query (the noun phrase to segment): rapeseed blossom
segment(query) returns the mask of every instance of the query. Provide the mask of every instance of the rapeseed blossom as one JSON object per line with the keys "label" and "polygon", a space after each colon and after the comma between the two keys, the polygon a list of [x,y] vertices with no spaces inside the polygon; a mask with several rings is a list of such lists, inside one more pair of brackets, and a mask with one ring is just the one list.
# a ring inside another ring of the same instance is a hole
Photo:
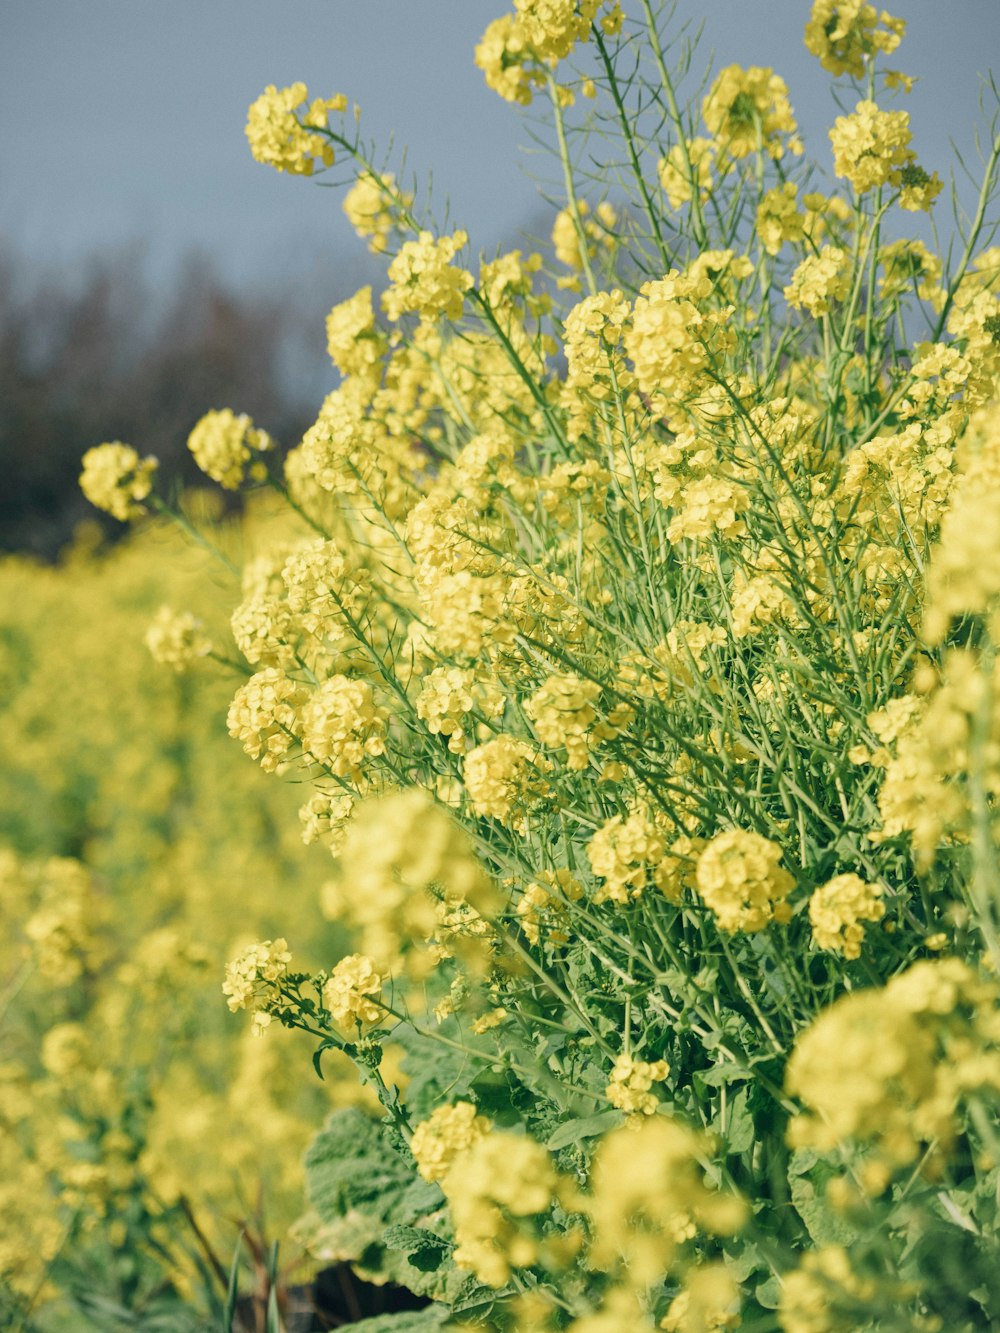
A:
{"label": "rapeseed blossom", "polygon": [[142,502],[151,494],[158,460],[150,456],[142,460],[131,446],[118,442],[97,445],[86,452],[82,459],[83,471],[80,478],[80,484],[84,494],[92,504],[122,521],[134,518],[145,512]]}
{"label": "rapeseed blossom", "polygon": [[317,98],[307,104],[308,92],[305,82],[297,82],[283,89],[270,84],[250,108],[245,132],[254,158],[259,162],[293,174],[312,175],[317,163],[329,167],[334,163],[334,146],[322,132],[327,126],[329,113],[346,111],[347,100],[341,93],[325,99]]}

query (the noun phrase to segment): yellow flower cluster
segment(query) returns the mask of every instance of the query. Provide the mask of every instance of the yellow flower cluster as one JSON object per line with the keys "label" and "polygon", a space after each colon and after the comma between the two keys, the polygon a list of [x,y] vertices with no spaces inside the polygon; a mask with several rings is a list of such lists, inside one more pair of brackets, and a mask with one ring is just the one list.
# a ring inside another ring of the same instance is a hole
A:
{"label": "yellow flower cluster", "polygon": [[588,766],[598,712],[594,706],[602,692],[599,684],[572,674],[550,675],[525,704],[525,712],[532,721],[539,740],[549,748],[559,749],[565,747],[568,767],[577,771]]}
{"label": "yellow flower cluster", "polygon": [[261,999],[266,1002],[274,988],[274,983],[280,981],[287,971],[291,956],[285,939],[280,938],[273,941],[268,940],[251,945],[227,965],[225,978],[222,989],[226,996],[229,1009],[234,1012],[241,1009],[259,1007]]}
{"label": "yellow flower cluster", "polygon": [[933,553],[928,576],[928,599],[925,627],[930,643],[941,643],[954,622],[964,616],[988,617],[994,642],[1000,642],[1000,554],[997,547],[1000,536],[1000,451],[997,433],[1000,422],[1000,408],[990,406],[974,416],[962,444],[961,471],[947,512],[941,522],[940,540]]}
{"label": "yellow flower cluster", "polygon": [[473,1104],[461,1101],[456,1103],[438,1107],[429,1118],[415,1127],[410,1146],[421,1176],[429,1182],[441,1181],[446,1177],[459,1155],[467,1150],[490,1130],[490,1121],[478,1114]]}
{"label": "yellow flower cluster", "polygon": [[804,240],[805,234],[806,216],[796,208],[797,187],[794,182],[786,182],[765,193],[757,209],[756,220],[757,233],[766,252],[775,257],[786,242],[798,243]]}
{"label": "yellow flower cluster", "polygon": [[204,632],[203,623],[190,612],[177,612],[165,606],[160,608],[154,620],[146,632],[145,643],[155,661],[168,666],[178,673],[188,670],[196,660],[209,654],[212,649],[211,641]]}
{"label": "yellow flower cluster", "polygon": [[782,1333],[847,1333],[856,1328],[860,1312],[871,1310],[878,1286],[872,1278],[859,1276],[854,1270],[847,1251],[841,1245],[827,1244],[804,1256],[800,1265],[783,1276],[779,1316]]}
{"label": "yellow flower cluster", "polygon": [[501,897],[478,860],[464,831],[452,816],[423,791],[415,788],[360,802],[346,832],[340,854],[341,879],[328,885],[324,901],[329,913],[359,931],[362,950],[394,967],[403,959],[410,975],[425,975],[438,960],[426,949],[440,927],[443,912],[466,907],[476,914],[489,915],[497,909]]}
{"label": "yellow flower cluster", "polygon": [[365,763],[370,758],[384,753],[388,711],[377,704],[371,684],[338,674],[327,678],[314,690],[301,710],[300,723],[303,746],[314,759],[335,776],[360,781]]}
{"label": "yellow flower cluster", "polygon": [[672,208],[679,209],[693,198],[696,189],[701,203],[706,201],[713,185],[713,166],[716,150],[716,146],[713,140],[697,136],[674,145],[664,158],[659,159],[657,166],[658,180]]}
{"label": "yellow flower cluster", "polygon": [[150,456],[142,460],[134,448],[120,442],[97,445],[83,455],[80,486],[87,499],[99,509],[123,522],[139,516],[146,511],[141,502],[151,493],[158,460]]}
{"label": "yellow flower cluster", "polygon": [[667,1333],[724,1333],[739,1326],[740,1289],[733,1275],[722,1262],[700,1264],[685,1275],[683,1290],[672,1302],[659,1326]]}
{"label": "yellow flower cluster", "polygon": [[613,1106],[630,1114],[653,1115],[660,1103],[651,1091],[652,1083],[665,1080],[671,1071],[668,1063],[663,1060],[652,1062],[638,1061],[623,1053],[616,1060],[605,1093]]}
{"label": "yellow flower cluster", "polygon": [[453,266],[452,260],[468,243],[467,234],[462,230],[435,240],[431,232],[421,231],[417,240],[405,242],[389,267],[388,274],[391,284],[382,297],[383,308],[390,319],[397,322],[406,313],[418,313],[422,319],[432,320],[442,316],[457,320],[462,314],[464,293],[473,286],[473,277],[467,270]]}
{"label": "yellow flower cluster", "polygon": [[[365,615],[371,591],[368,571],[359,563],[358,556],[344,541],[319,539],[301,544],[290,553],[281,568],[280,579],[286,600],[271,613],[287,639],[294,640],[294,628],[315,641],[339,648],[356,642],[351,627]],[[298,644],[298,656],[303,657],[303,643]]]}
{"label": "yellow flower cluster", "polygon": [[880,286],[882,293],[888,296],[900,295],[915,290],[918,297],[937,305],[943,299],[939,286],[942,274],[941,260],[930,251],[924,243],[918,240],[900,240],[883,247],[878,255],[882,271]]}
{"label": "yellow flower cluster", "polygon": [[527,813],[545,792],[545,782],[536,747],[525,741],[503,735],[477,746],[466,755],[463,766],[463,778],[467,795],[476,815],[492,818],[518,831],[525,831]]}
{"label": "yellow flower cluster", "polygon": [[531,944],[538,944],[543,937],[555,945],[567,943],[568,905],[583,898],[583,887],[568,869],[561,868],[553,871],[543,872],[539,882],[532,882],[526,886],[518,900],[516,910],[521,928]]}
{"label": "yellow flower cluster", "polygon": [[851,282],[848,253],[835,246],[823,246],[817,255],[811,255],[802,261],[793,273],[791,282],[784,290],[784,296],[790,306],[805,309],[816,318],[829,314],[833,303],[845,300],[849,294]]}
{"label": "yellow flower cluster", "polygon": [[718,158],[724,168],[755,153],[759,147],[773,159],[780,160],[786,152],[802,153],[802,145],[797,136],[797,125],[788,96],[787,84],[770,68],[756,66],[745,68],[733,63],[719,72],[702,103],[702,116],[706,126],[715,139]]}
{"label": "yellow flower cluster", "polygon": [[905,32],[905,21],[891,16],[885,11],[880,12],[866,0],[814,0],[805,30],[805,44],[808,50],[819,59],[824,69],[837,76],[847,74],[854,78],[863,78],[867,62],[877,53],[890,54],[898,47]]}
{"label": "yellow flower cluster", "polygon": [[450,751],[460,754],[470,748],[470,733],[474,733],[476,714],[488,723],[498,721],[504,711],[505,697],[495,683],[467,668],[442,666],[433,669],[423,677],[416,703],[417,715],[424,720],[431,734],[445,736]]}
{"label": "yellow flower cluster", "polygon": [[[567,373],[561,394],[569,415],[567,430],[571,439],[578,439],[593,429],[597,412],[610,412],[618,390],[629,387],[630,377],[620,350],[621,335],[630,317],[630,307],[619,289],[584,298],[565,317],[563,332],[563,346],[567,362]],[[560,465],[563,470],[555,469],[544,482],[543,502],[548,509],[556,507],[548,497],[555,491],[559,476],[566,476],[566,484],[573,485],[581,475],[580,468],[587,469],[582,476],[605,476],[592,472],[597,466],[593,460],[588,460],[570,474],[571,464]],[[599,509],[596,495],[593,508]]]}
{"label": "yellow flower cluster", "polygon": [[529,105],[532,100],[534,87],[540,86],[545,81],[541,71],[527,67],[531,54],[514,14],[508,14],[500,17],[489,24],[474,52],[475,65],[484,73],[486,84],[508,102]]}
{"label": "yellow flower cluster", "polygon": [[412,194],[399,188],[392,173],[367,172],[359,176],[344,198],[343,211],[358,236],[369,241],[369,249],[376,254],[385,253],[392,234],[399,226],[413,201]]}
{"label": "yellow flower cluster", "polygon": [[54,985],[63,987],[71,985],[100,961],[101,944],[98,931],[106,914],[89,873],[79,862],[69,858],[53,857],[41,864],[36,870],[34,890],[37,900],[35,909],[24,923],[24,933],[30,949],[32,960],[43,978]]}
{"label": "yellow flower cluster", "polygon": [[332,970],[322,989],[323,1002],[333,1021],[342,1026],[371,1026],[381,1023],[386,1017],[386,1010],[379,1001],[386,979],[370,957],[360,954],[352,954],[340,960]]}
{"label": "yellow flower cluster", "polygon": [[793,876],[779,864],[782,856],[782,847],[759,834],[739,829],[732,829],[716,835],[703,849],[697,862],[696,883],[698,893],[713,913],[720,929],[730,933],[738,931],[753,932],[765,928],[771,921],[788,922],[792,911],[785,900],[795,884]]}
{"label": "yellow flower cluster", "polygon": [[273,449],[274,443],[265,432],[255,427],[247,414],[236,415],[230,408],[208,413],[200,419],[189,436],[188,447],[200,469],[226,489],[237,490],[246,480],[261,481],[266,475],[266,465],[257,455]]}
{"label": "yellow flower cluster", "polygon": [[259,162],[293,174],[312,175],[318,160],[324,166],[332,166],[334,159],[333,145],[325,135],[316,131],[326,131],[329,112],[343,112],[348,104],[345,96],[339,94],[327,99],[316,98],[306,106],[308,91],[304,82],[297,82],[281,90],[270,84],[249,108],[246,135],[254,158]]}
{"label": "yellow flower cluster", "polygon": [[908,112],[902,111],[881,111],[872,100],[858,101],[853,114],[837,118],[830,133],[834,156],[834,170],[837,175],[848,180],[859,195],[887,184],[899,185],[901,168],[913,160]]}
{"label": "yellow flower cluster", "polygon": [[603,881],[594,896],[596,903],[608,901],[623,904],[640,897],[649,885],[654,885],[671,898],[676,898],[671,859],[667,858],[665,836],[647,809],[641,807],[624,816],[619,815],[608,818],[587,844],[587,856],[594,874]]}
{"label": "yellow flower cluster", "polygon": [[624,17],[617,0],[514,0],[514,12],[491,22],[475,50],[475,64],[483,71],[487,85],[508,101],[527,105],[532,101],[533,90],[546,83],[546,67],[551,68],[568,55],[576,44],[587,40],[602,5],[609,4],[609,10],[600,21],[605,33],[617,33]]}
{"label": "yellow flower cluster", "polygon": [[334,306],[326,319],[327,349],[332,361],[343,376],[367,374],[375,370],[385,350],[385,339],[376,328],[371,286],[365,286],[349,299]]}
{"label": "yellow flower cluster", "polygon": [[586,40],[602,0],[514,0],[515,20],[525,41],[540,61],[556,62],[566,57],[577,42]]}
{"label": "yellow flower cluster", "polygon": [[469,1148],[457,1155],[452,1168],[441,1183],[451,1211],[457,1243],[453,1258],[460,1267],[471,1270],[482,1283],[500,1288],[509,1280],[512,1268],[528,1267],[536,1262],[541,1248],[534,1221],[550,1209],[557,1187],[557,1177],[548,1153],[530,1138],[510,1131],[496,1130],[476,1137]]}
{"label": "yellow flower cluster", "polygon": [[[885,777],[878,797],[883,828],[872,837],[880,842],[908,832],[917,864],[923,869],[929,866],[942,845],[968,839],[972,818],[967,778],[975,763],[982,788],[991,801],[1000,790],[1000,767],[995,758],[1000,726],[997,686],[1000,681],[1000,667],[995,662],[991,671],[984,668],[977,655],[968,649],[951,649],[945,656],[939,680],[922,707],[899,737],[895,754],[885,761]],[[974,759],[977,738],[983,748],[982,759]],[[885,758],[876,752],[872,762]]]}
{"label": "yellow flower cluster", "polygon": [[[588,262],[593,262],[602,251],[607,252],[615,245],[615,229],[619,221],[616,209],[606,201],[601,202],[592,214],[587,200],[579,200],[576,206],[576,217],[572,208],[566,207],[556,215],[551,234],[555,257],[563,264],[577,272],[585,268],[584,251]],[[572,286],[576,279],[560,279],[560,286]]]}
{"label": "yellow flower cluster", "polygon": [[306,688],[276,668],[266,668],[254,675],[238,689],[229,708],[227,723],[230,735],[241,741],[249,757],[259,760],[265,772],[281,772],[288,765],[290,753],[297,743],[299,722],[298,711],[309,695]]}
{"label": "yellow flower cluster", "polygon": [[825,1009],[797,1040],[786,1073],[786,1089],[809,1109],[792,1122],[789,1132],[793,1143],[827,1152],[855,1141],[872,1145],[891,1168],[911,1164],[929,1144],[943,1152],[959,1130],[959,1110],[965,1098],[981,1091],[1000,1095],[1000,1013],[996,983],[979,980],[967,965],[953,958],[916,963],[883,986],[847,994]]}
{"label": "yellow flower cluster", "polygon": [[859,959],[865,932],[863,922],[874,922],[882,919],[885,914],[885,906],[881,899],[883,886],[867,883],[854,873],[846,873],[837,876],[815,890],[809,901],[809,916],[814,943],[819,948],[837,952],[847,959]]}
{"label": "yellow flower cluster", "polygon": [[593,1157],[586,1210],[594,1231],[588,1260],[600,1270],[619,1274],[639,1291],[669,1272],[679,1247],[698,1234],[728,1235],[739,1229],[746,1217],[746,1206],[737,1196],[710,1189],[699,1161],[704,1154],[704,1142],[682,1124],[664,1115],[635,1118],[602,1139]]}
{"label": "yellow flower cluster", "polygon": [[[624,337],[625,350],[632,362],[637,386],[642,393],[676,403],[690,395],[715,356],[720,356],[733,346],[732,334],[726,328],[731,311],[726,307],[710,309],[704,305],[713,294],[713,281],[707,276],[705,262],[685,273],[673,269],[665,278],[644,283],[633,307],[631,325]],[[753,267],[748,260],[732,264],[733,277],[746,277]],[[711,257],[721,270],[730,267],[732,256],[728,251]]]}

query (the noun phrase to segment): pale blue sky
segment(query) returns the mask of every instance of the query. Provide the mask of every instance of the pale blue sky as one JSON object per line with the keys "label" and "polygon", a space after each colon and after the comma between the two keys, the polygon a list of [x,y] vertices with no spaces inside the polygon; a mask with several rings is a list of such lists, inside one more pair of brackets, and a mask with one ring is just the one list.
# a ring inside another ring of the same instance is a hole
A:
{"label": "pale blue sky", "polygon": [[[0,0],[0,228],[29,256],[69,263],[87,251],[135,238],[147,238],[164,273],[178,255],[197,247],[218,258],[225,272],[242,285],[292,276],[319,252],[338,259],[354,246],[337,193],[256,165],[242,137],[247,105],[266,84],[306,80],[313,96],[341,90],[362,105],[367,135],[410,145],[409,165],[422,176],[433,170],[437,197],[451,196],[453,221],[468,228],[474,244],[487,250],[539,216],[536,187],[522,172],[534,160],[517,151],[526,138],[518,113],[488,90],[472,62],[473,46],[488,21],[504,11],[504,0]],[[910,21],[910,33],[894,63],[921,78],[909,102],[920,159],[928,168],[947,165],[949,135],[971,155],[980,74],[1000,63],[1000,0],[898,0],[890,8]],[[714,47],[718,63],[771,64],[786,78],[810,148],[829,163],[826,131],[835,113],[826,76],[801,45],[809,0],[679,0],[677,17],[705,18],[704,57]]]}

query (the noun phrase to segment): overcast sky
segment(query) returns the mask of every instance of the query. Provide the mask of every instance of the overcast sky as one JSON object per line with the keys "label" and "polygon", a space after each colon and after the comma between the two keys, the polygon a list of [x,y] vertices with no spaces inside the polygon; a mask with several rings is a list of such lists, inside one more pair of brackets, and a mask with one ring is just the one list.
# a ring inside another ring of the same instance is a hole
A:
{"label": "overcast sky", "polygon": [[[253,163],[243,133],[247,107],[266,84],[306,80],[312,96],[341,91],[362,105],[366,134],[409,146],[409,166],[421,175],[434,172],[436,198],[450,197],[454,222],[467,227],[475,245],[487,250],[539,215],[536,188],[523,169],[535,161],[517,150],[527,140],[517,111],[488,90],[473,63],[473,46],[487,23],[505,10],[504,0],[0,0],[0,229],[28,256],[67,264],[96,249],[139,238],[149,241],[161,271],[194,247],[217,258],[227,275],[242,285],[294,275],[310,255],[346,255],[355,243],[340,210],[341,194]],[[1000,0],[899,0],[889,8],[909,20],[910,31],[893,64],[920,77],[909,102],[920,160],[929,168],[947,166],[949,136],[971,157],[981,74],[1000,63]],[[829,164],[827,130],[835,113],[827,77],[801,45],[808,0],[679,0],[678,15],[706,19],[702,62],[714,47],[717,63],[771,64],[786,78],[810,149]]]}

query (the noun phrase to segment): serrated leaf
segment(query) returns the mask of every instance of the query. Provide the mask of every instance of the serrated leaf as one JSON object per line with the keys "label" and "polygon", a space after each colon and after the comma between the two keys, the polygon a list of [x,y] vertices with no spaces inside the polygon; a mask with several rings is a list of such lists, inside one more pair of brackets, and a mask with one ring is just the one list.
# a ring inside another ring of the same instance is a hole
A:
{"label": "serrated leaf", "polygon": [[385,1230],[382,1237],[384,1243],[388,1249],[405,1254],[410,1265],[422,1272],[435,1272],[448,1257],[452,1246],[447,1240],[424,1228],[401,1225],[392,1225]]}

